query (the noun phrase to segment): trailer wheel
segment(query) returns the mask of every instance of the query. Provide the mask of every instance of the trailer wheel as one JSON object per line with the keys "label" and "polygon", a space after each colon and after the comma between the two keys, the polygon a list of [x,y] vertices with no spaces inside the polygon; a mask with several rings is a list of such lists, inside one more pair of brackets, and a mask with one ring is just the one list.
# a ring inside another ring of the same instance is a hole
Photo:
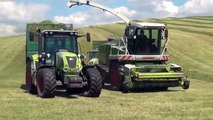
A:
{"label": "trailer wheel", "polygon": [[84,96],[93,97],[99,97],[100,93],[101,95],[102,84],[102,80],[100,72],[96,69],[94,68],[90,68],[86,69],[85,73],[84,73],[88,81],[88,84],[85,89],[83,94]]}
{"label": "trailer wheel", "polygon": [[33,84],[32,75],[31,64],[32,64],[30,60],[28,60],[26,66],[26,76],[25,81],[26,79],[25,83],[26,81],[25,85],[26,83],[26,91],[32,94],[37,94],[37,90],[35,85]]}
{"label": "trailer wheel", "polygon": [[49,68],[41,68],[43,69],[39,69],[37,76],[37,87],[38,95],[42,98],[51,98],[55,96],[56,86],[56,81],[55,74],[54,70],[53,70]]}
{"label": "trailer wheel", "polygon": [[184,85],[181,87],[184,89],[188,89],[190,85],[190,82],[188,81],[184,81]]}

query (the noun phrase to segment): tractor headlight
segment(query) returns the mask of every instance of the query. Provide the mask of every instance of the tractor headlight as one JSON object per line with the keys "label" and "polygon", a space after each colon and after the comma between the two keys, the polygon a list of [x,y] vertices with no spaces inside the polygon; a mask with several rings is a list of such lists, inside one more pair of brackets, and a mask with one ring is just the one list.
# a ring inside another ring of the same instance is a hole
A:
{"label": "tractor headlight", "polygon": [[47,53],[47,58],[49,58],[51,56],[50,53]]}

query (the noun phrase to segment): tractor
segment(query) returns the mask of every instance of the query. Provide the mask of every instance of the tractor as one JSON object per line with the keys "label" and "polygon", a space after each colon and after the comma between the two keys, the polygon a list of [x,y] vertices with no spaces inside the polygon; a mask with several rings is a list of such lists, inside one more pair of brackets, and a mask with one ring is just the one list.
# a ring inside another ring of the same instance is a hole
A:
{"label": "tractor", "polygon": [[89,61],[90,65],[96,65],[102,76],[104,83],[109,83],[112,89],[118,90],[122,90],[124,92],[134,89],[159,90],[166,90],[170,87],[182,86],[183,89],[188,89],[189,87],[190,81],[188,81],[183,72],[183,68],[181,66],[174,64],[167,64],[168,56],[166,53],[169,40],[168,35],[168,30],[166,24],[156,23],[131,22],[125,29],[124,37],[119,39],[115,41],[111,41],[105,44],[100,45],[98,49],[97,57],[92,59]]}
{"label": "tractor", "polygon": [[81,37],[86,37],[87,41],[90,42],[90,34],[88,33],[85,35],[80,35],[77,31],[73,30],[72,25],[58,24],[37,24],[31,23],[33,24],[27,24],[26,37],[26,89],[28,93],[34,94],[38,94],[39,97],[44,98],[50,98],[54,97],[57,89],[60,88],[65,89],[68,94],[81,94],[85,96],[92,97],[97,97],[101,94],[102,84],[102,80],[100,72],[96,68],[95,66],[91,66],[86,65],[84,61],[85,57],[81,52],[80,45],[77,40]]}

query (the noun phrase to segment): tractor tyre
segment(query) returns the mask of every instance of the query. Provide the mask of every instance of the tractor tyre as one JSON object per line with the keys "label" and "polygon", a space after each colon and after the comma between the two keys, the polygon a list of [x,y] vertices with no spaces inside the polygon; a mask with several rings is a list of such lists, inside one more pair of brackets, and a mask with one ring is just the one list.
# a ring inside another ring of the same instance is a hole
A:
{"label": "tractor tyre", "polygon": [[49,68],[42,68],[41,70],[40,68],[37,74],[37,87],[38,95],[42,98],[53,98],[55,96],[56,86],[56,79],[54,70]]}
{"label": "tractor tyre", "polygon": [[184,81],[184,85],[181,87],[184,89],[188,89],[190,85],[190,81]]}
{"label": "tractor tyre", "polygon": [[26,83],[26,91],[30,93],[31,94],[37,94],[37,90],[35,85],[33,83],[32,75],[31,64],[32,64],[30,60],[28,60],[26,66],[26,76],[25,81],[26,79],[25,83],[26,81],[25,85]]}
{"label": "tractor tyre", "polygon": [[83,92],[84,92],[83,95],[89,97],[99,97],[101,93],[102,85],[102,78],[100,73],[97,69],[93,68],[89,68],[85,70],[85,73],[84,73],[88,81],[88,84]]}

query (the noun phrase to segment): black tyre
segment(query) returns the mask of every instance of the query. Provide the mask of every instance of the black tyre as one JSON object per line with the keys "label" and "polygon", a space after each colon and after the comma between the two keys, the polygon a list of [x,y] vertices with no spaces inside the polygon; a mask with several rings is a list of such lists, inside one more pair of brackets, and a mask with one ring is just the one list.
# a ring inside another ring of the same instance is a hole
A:
{"label": "black tyre", "polygon": [[55,96],[56,86],[56,82],[55,73],[53,69],[47,68],[42,68],[41,70],[40,68],[37,74],[37,87],[38,95],[43,98],[51,98]]}
{"label": "black tyre", "polygon": [[190,81],[184,81],[184,85],[181,87],[184,89],[188,89],[190,85]]}
{"label": "black tyre", "polygon": [[33,83],[32,77],[31,62],[32,61],[28,60],[26,66],[26,76],[25,81],[26,87],[26,91],[32,94],[37,94],[37,90],[35,85]]}
{"label": "black tyre", "polygon": [[129,90],[124,83],[125,77],[125,73],[123,71],[119,70],[119,77],[120,81],[119,79],[120,83],[119,81],[120,84],[117,86],[119,90],[123,92],[124,93],[128,93],[129,91]]}
{"label": "black tyre", "polygon": [[88,84],[85,89],[83,94],[84,96],[93,97],[99,97],[100,93],[101,95],[102,84],[102,80],[100,72],[96,69],[94,68],[89,68],[85,70],[85,73],[84,73],[88,81]]}

